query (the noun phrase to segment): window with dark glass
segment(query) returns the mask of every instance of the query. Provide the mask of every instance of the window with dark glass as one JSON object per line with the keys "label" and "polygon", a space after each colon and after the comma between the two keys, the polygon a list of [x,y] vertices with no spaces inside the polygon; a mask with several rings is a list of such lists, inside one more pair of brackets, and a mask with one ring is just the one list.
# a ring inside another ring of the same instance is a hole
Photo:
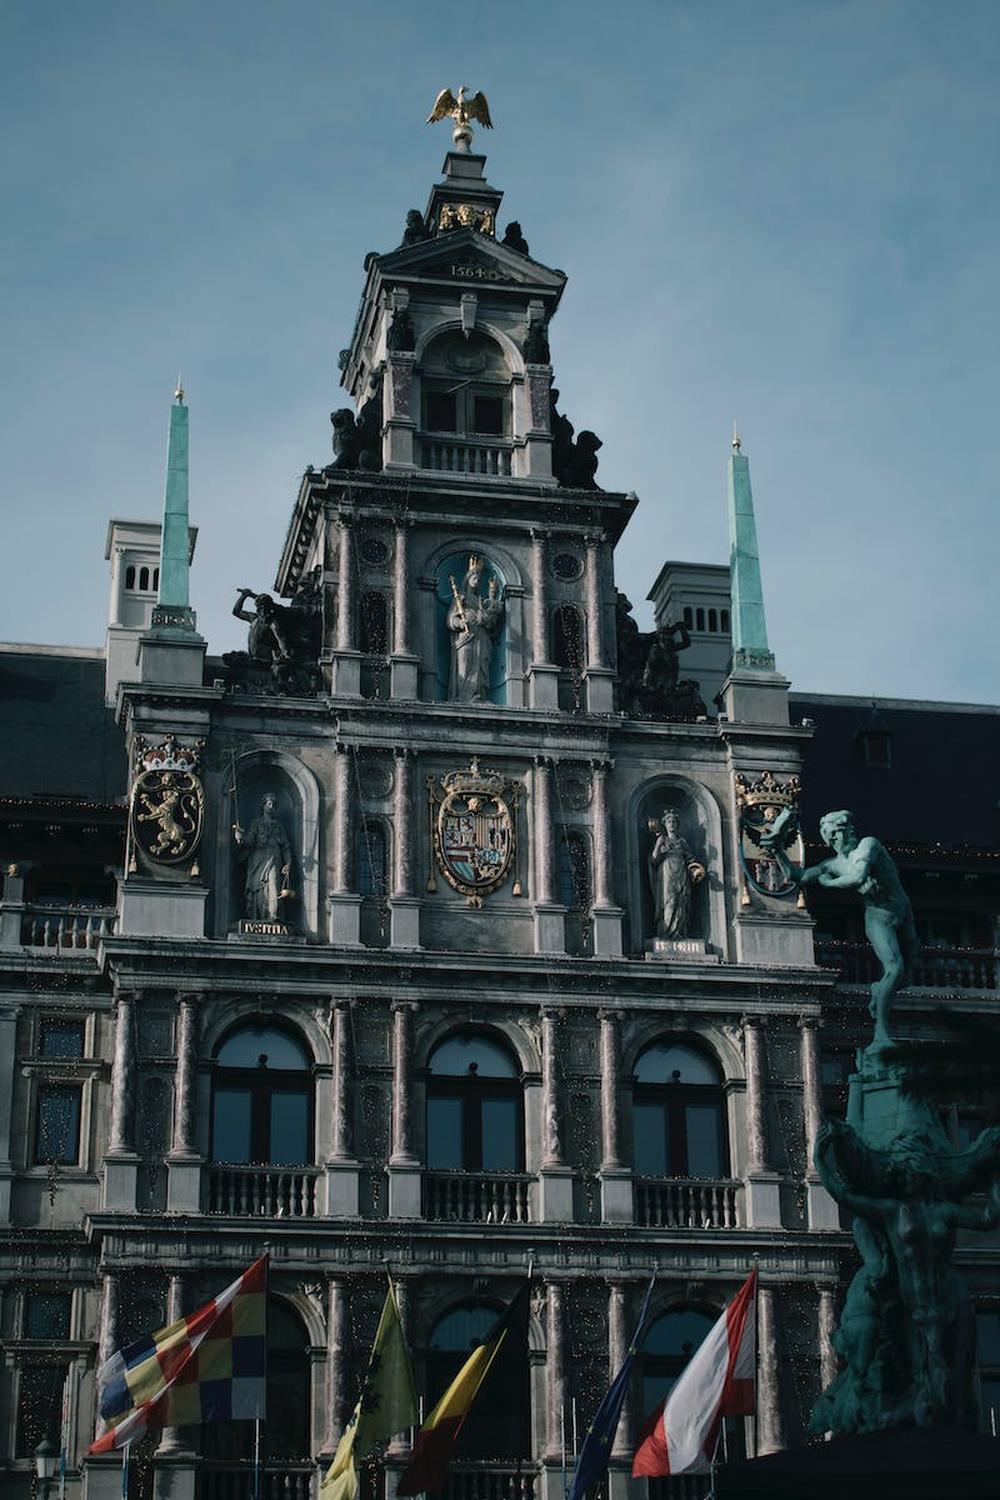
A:
{"label": "window with dark glass", "polygon": [[445,433],[458,433],[458,409],[456,396],[450,392],[428,390],[426,397],[426,426],[429,431]]}
{"label": "window with dark glass", "polygon": [[82,1021],[47,1018],[41,1021],[39,1048],[40,1055],[44,1058],[61,1058],[65,1059],[82,1058],[84,1050],[84,1025]]}
{"label": "window with dark glass", "polygon": [[701,1052],[682,1044],[656,1043],[644,1050],[636,1062],[633,1087],[634,1167],[640,1176],[722,1178],[728,1171],[728,1155],[724,1119],[724,1099],[720,1074],[714,1063]]}
{"label": "window with dark glass", "polygon": [[33,1459],[36,1447],[46,1438],[58,1452],[61,1442],[63,1390],[66,1376],[65,1366],[56,1364],[23,1364],[19,1370],[15,1457]]}
{"label": "window with dark glass", "polygon": [[149,587],[149,571],[148,567],[144,566],[140,568],[139,577],[139,587],[140,591],[148,591]]}
{"label": "window with dark glass", "polygon": [[693,609],[689,606],[685,606],[683,612],[683,623],[689,628],[693,627],[694,623],[694,618]]}
{"label": "window with dark glass", "polygon": [[[311,1459],[311,1380],[308,1336],[298,1317],[287,1304],[275,1298],[269,1298],[267,1315],[267,1413],[262,1432],[262,1454],[269,1463]],[[197,1430],[204,1457],[215,1460],[250,1460],[254,1447],[254,1427],[252,1422],[226,1421],[207,1423]]]}
{"label": "window with dark glass", "polygon": [[705,612],[703,608],[698,608],[696,611],[696,627],[698,631],[705,631]]}
{"label": "window with dark glass", "polygon": [[720,613],[721,631],[728,633],[730,629],[730,612],[726,609],[722,609]]}
{"label": "window with dark glass", "polygon": [[504,403],[502,398],[498,396],[474,394],[472,398],[472,432],[479,435],[504,436]]}
{"label": "window with dark glass", "polygon": [[155,592],[158,590],[159,580],[159,567],[154,567],[152,575],[152,588]]}
{"label": "window with dark glass", "polygon": [[368,898],[383,898],[388,892],[388,867],[386,831],[378,821],[365,820],[362,826],[362,834],[358,847],[358,888],[360,896]]}
{"label": "window with dark glass", "polygon": [[24,1328],[24,1338],[36,1340],[64,1340],[70,1337],[70,1313],[71,1301],[69,1292],[30,1292],[25,1299]]}
{"label": "window with dark glass", "polygon": [[76,1164],[79,1158],[82,1091],[79,1086],[70,1085],[40,1084],[37,1090],[34,1157],[35,1164]]}
{"label": "window with dark glass", "polygon": [[524,1158],[522,1092],[519,1071],[505,1048],[485,1036],[459,1033],[437,1046],[430,1059],[426,1092],[427,1164],[430,1169],[480,1171],[522,1171]]}
{"label": "window with dark glass", "polygon": [[213,1085],[212,1130],[212,1157],[216,1162],[301,1165],[311,1162],[313,1133],[311,1060],[302,1044],[288,1032],[274,1027],[242,1027],[228,1036],[217,1053]]}
{"label": "window with dark glass", "polygon": [[128,565],[126,569],[125,578],[125,589],[134,591],[136,579],[136,569],[134,565]]}
{"label": "window with dark glass", "polygon": [[[529,1457],[531,1449],[528,1364],[522,1349],[511,1348],[507,1358],[502,1344],[479,1395],[462,1427],[456,1451],[457,1460],[519,1460]],[[491,1337],[504,1310],[475,1304],[453,1309],[438,1321],[432,1332],[427,1353],[427,1409],[439,1399],[473,1350]]]}
{"label": "window with dark glass", "polygon": [[718,628],[718,618],[716,609],[710,608],[708,611],[708,630],[713,633],[717,632]]}

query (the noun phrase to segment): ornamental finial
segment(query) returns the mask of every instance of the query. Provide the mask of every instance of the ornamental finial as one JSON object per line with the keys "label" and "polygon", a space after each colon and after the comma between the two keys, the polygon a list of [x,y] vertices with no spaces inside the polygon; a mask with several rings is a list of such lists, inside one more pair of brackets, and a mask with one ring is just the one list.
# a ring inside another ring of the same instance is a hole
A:
{"label": "ornamental finial", "polygon": [[735,454],[741,452],[741,441],[735,421],[733,427],[733,433],[731,446]]}
{"label": "ornamental finial", "polygon": [[485,128],[492,129],[492,123],[486,96],[480,91],[467,99],[467,85],[459,88],[457,97],[447,88],[440,90],[426,123],[433,123],[446,118],[454,118],[455,122],[453,137],[455,149],[466,153],[470,152],[473,133],[469,121],[477,119]]}
{"label": "ornamental finial", "polygon": [[182,382],[181,374],[179,372],[173,398],[179,403],[183,404],[185,394]]}

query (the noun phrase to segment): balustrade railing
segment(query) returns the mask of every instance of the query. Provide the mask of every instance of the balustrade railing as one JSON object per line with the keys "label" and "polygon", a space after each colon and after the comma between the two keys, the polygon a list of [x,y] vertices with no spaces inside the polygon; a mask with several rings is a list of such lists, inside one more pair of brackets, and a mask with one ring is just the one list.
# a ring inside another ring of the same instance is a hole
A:
{"label": "balustrade railing", "polygon": [[467,474],[508,477],[511,473],[511,448],[501,443],[481,443],[440,438],[424,438],[421,447],[421,462],[424,469]]}
{"label": "balustrade railing", "polygon": [[208,1167],[208,1212],[232,1217],[314,1217],[316,1213],[317,1184],[320,1173],[318,1168],[213,1164]]}
{"label": "balustrade railing", "polygon": [[456,1172],[428,1172],[424,1174],[424,1218],[431,1220],[491,1224],[524,1223],[529,1222],[529,1176],[522,1175]]}
{"label": "balustrade railing", "polygon": [[740,1227],[741,1184],[730,1180],[688,1179],[640,1179],[635,1182],[636,1221],[641,1227],[697,1229],[734,1229]]}
{"label": "balustrade railing", "polygon": [[114,908],[66,906],[27,905],[22,916],[21,943],[26,946],[70,952],[95,951],[102,936],[111,932],[115,917]]}
{"label": "balustrade railing", "polygon": [[[239,1463],[217,1463],[203,1460],[199,1467],[197,1491],[198,1500],[258,1500],[254,1487],[254,1466],[250,1460]],[[315,1470],[313,1464],[285,1462],[263,1464],[259,1492],[260,1500],[311,1500]]]}
{"label": "balustrade railing", "polygon": [[[1000,985],[1000,950],[992,948],[952,947],[927,946],[921,948],[911,983],[916,987],[932,988],[996,990]],[[865,943],[828,941],[816,943],[816,959],[818,964],[839,969],[841,982],[851,985],[869,985],[879,976],[880,967],[870,947]]]}
{"label": "balustrade railing", "polygon": [[450,1466],[444,1494],[446,1500],[534,1500],[537,1478],[534,1467],[529,1460],[523,1467],[483,1463],[454,1463]]}

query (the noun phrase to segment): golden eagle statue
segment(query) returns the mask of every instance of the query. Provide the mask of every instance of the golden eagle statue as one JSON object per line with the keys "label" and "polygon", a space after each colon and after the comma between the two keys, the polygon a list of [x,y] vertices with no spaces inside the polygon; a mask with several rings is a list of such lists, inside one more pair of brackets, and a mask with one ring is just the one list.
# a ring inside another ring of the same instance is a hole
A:
{"label": "golden eagle statue", "polygon": [[485,128],[492,129],[492,122],[486,97],[480,90],[467,99],[467,87],[463,85],[459,89],[457,98],[448,88],[441,89],[426,123],[433,123],[446,118],[452,118],[456,121],[453,136],[456,146],[464,145],[467,151],[472,139],[471,120],[479,121]]}

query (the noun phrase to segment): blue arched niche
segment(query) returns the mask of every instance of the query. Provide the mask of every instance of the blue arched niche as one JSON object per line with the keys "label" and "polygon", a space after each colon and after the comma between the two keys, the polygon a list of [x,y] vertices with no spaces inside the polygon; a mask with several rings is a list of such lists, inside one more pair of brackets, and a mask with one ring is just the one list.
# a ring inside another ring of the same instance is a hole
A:
{"label": "blue arched niche", "polygon": [[[453,603],[453,594],[450,579],[454,578],[460,593],[463,587],[470,556],[474,554],[483,559],[481,591],[487,591],[491,579],[495,581],[502,596],[506,595],[507,579],[494,559],[471,545],[465,550],[452,552],[439,564],[436,575],[437,619],[437,696],[440,701],[448,700],[451,662],[451,639],[447,624],[448,613]],[[502,625],[494,647],[491,665],[489,700],[496,705],[507,705],[507,669],[509,617],[505,608]]]}

